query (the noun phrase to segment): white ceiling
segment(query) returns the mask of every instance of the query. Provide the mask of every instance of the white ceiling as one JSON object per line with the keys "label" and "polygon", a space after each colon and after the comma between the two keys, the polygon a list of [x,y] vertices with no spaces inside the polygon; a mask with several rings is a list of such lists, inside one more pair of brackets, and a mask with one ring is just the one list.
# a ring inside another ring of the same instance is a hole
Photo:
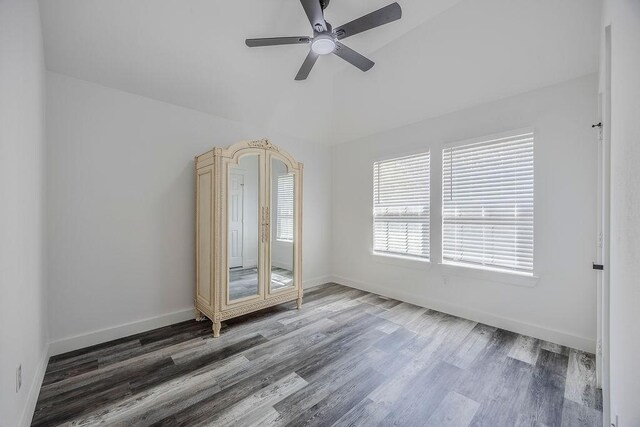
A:
{"label": "white ceiling", "polygon": [[[305,139],[330,144],[562,81],[596,71],[601,0],[399,0],[404,12],[401,20],[348,39],[344,43],[375,60],[376,66],[365,74],[332,55],[320,58],[307,81],[297,82],[293,80],[309,48],[301,45],[249,49],[243,44],[246,37],[310,35],[310,26],[298,0],[40,0],[47,69],[95,83],[239,121],[255,124]],[[387,4],[393,0],[332,0],[324,15],[335,27]]]}
{"label": "white ceiling", "polygon": [[461,2],[376,52],[376,72],[358,76],[350,70],[344,70],[335,75],[335,140],[348,140],[547,86],[598,71],[601,0],[467,0]]}

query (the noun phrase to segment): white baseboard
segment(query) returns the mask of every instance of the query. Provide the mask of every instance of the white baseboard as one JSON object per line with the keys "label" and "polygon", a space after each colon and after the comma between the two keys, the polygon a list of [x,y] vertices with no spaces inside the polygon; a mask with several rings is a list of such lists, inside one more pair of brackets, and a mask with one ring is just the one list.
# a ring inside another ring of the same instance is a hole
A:
{"label": "white baseboard", "polygon": [[257,266],[258,263],[256,259],[243,259],[242,266],[243,269],[258,267]]}
{"label": "white baseboard", "polygon": [[[305,288],[311,288],[325,283],[332,282],[381,295],[436,310],[521,334],[530,336],[577,349],[593,353],[595,349],[595,340],[525,322],[498,316],[492,314],[445,302],[416,296],[408,293],[339,276],[326,275],[306,280],[303,283]],[[21,419],[20,426],[26,426],[30,425],[43,379],[50,356],[56,355],[165,326],[194,318],[193,307],[164,315],[149,318],[62,339],[51,342],[46,348],[30,387],[26,404]]]}
{"label": "white baseboard", "polygon": [[318,277],[310,279],[304,280],[303,281],[303,288],[306,289],[321,285],[333,281],[331,280],[333,276],[327,275]]}
{"label": "white baseboard", "polygon": [[[154,317],[131,322],[74,336],[64,338],[51,342],[49,346],[49,355],[53,356],[124,337],[180,322],[194,318],[194,308],[187,309]],[[309,288],[329,282],[332,276],[325,275],[320,277],[305,280],[303,283],[304,288]]]}
{"label": "white baseboard", "polygon": [[194,318],[194,308],[190,308],[154,317],[144,319],[79,335],[64,338],[51,342],[49,348],[51,357],[53,356],[75,350],[143,332],[177,323]]}
{"label": "white baseboard", "polygon": [[271,263],[273,267],[281,268],[287,270],[292,270],[292,267],[285,262],[282,262],[275,260],[273,260],[273,258]]}
{"label": "white baseboard", "polygon": [[[417,297],[412,294],[339,276],[327,275],[304,280],[303,286],[307,289],[329,282],[333,282],[425,307],[522,334],[593,353],[596,347],[594,340],[564,332],[513,319],[497,316],[493,314],[446,302],[422,297]],[[195,316],[192,307],[180,311],[132,322],[79,335],[63,338],[49,343],[49,355],[52,356],[113,340],[191,319]],[[47,365],[44,361],[42,374]]]}
{"label": "white baseboard", "polygon": [[48,363],[50,346],[47,344],[44,349],[42,357],[36,370],[28,392],[27,400],[20,419],[20,426],[26,427],[31,425],[32,420],[43,381]]}
{"label": "white baseboard", "polygon": [[338,276],[331,276],[329,281],[350,287],[378,294],[387,297],[424,307],[503,329],[580,350],[594,353],[596,348],[595,340],[521,321],[504,317],[458,305],[422,297],[405,292]]}

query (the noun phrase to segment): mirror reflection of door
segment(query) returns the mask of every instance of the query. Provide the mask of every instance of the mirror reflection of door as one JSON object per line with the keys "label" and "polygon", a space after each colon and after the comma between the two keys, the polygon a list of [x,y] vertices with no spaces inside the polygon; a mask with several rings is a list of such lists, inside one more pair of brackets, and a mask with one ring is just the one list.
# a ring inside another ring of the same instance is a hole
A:
{"label": "mirror reflection of door", "polygon": [[258,251],[259,243],[259,187],[259,158],[257,154],[242,156],[237,165],[230,165],[228,179],[228,259],[229,265],[228,288],[229,301],[259,295]]}
{"label": "mirror reflection of door", "polygon": [[271,264],[270,269],[271,273],[270,286],[272,292],[293,286],[294,254],[293,246],[294,242],[294,175],[288,172],[287,166],[280,160],[276,158],[271,158],[271,220],[271,248],[270,252]]}
{"label": "mirror reflection of door", "polygon": [[242,267],[243,263],[242,255],[243,241],[243,197],[244,175],[237,173],[230,173],[229,190],[229,253],[228,260],[230,268],[235,268]]}

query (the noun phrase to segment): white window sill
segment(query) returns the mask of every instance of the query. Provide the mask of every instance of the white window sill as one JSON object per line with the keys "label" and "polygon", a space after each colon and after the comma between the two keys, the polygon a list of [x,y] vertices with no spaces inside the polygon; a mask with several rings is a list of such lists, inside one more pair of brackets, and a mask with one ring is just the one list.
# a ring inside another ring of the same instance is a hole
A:
{"label": "white window sill", "polygon": [[495,269],[472,266],[460,264],[448,263],[439,263],[443,277],[460,277],[490,281],[506,284],[527,287],[535,287],[539,279],[539,276],[515,272],[502,271]]}
{"label": "white window sill", "polygon": [[427,270],[431,269],[432,263],[428,259],[416,257],[396,255],[377,252],[371,252],[370,254],[373,261],[379,263],[397,266],[406,268],[410,268],[422,270]]}

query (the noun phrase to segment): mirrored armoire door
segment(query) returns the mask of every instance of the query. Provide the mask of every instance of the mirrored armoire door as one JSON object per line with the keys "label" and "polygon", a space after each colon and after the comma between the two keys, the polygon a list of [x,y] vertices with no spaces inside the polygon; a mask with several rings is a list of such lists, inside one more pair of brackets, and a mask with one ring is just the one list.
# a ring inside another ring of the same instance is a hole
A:
{"label": "mirrored armoire door", "polygon": [[271,296],[297,288],[298,283],[296,273],[299,266],[296,256],[296,246],[300,240],[296,238],[298,233],[298,219],[297,212],[299,208],[296,204],[300,197],[296,197],[297,183],[297,172],[295,166],[290,164],[285,157],[274,153],[267,153],[267,190],[269,206],[269,247],[267,253],[267,295]]}
{"label": "mirrored armoire door", "polygon": [[265,276],[264,271],[264,223],[263,219],[265,202],[264,187],[266,181],[264,175],[264,150],[256,149],[250,149],[239,155],[237,159],[230,159],[227,164],[226,181],[226,205],[227,264],[226,268],[227,274],[224,296],[224,306],[229,307],[263,297]]}
{"label": "mirrored armoire door", "polygon": [[219,336],[222,321],[274,305],[295,300],[299,309],[302,303],[301,260],[302,242],[302,164],[297,162],[287,153],[266,140],[240,142],[227,148],[217,148],[196,157],[197,194],[196,207],[196,319],[203,320],[206,316],[213,321],[214,336]]}

